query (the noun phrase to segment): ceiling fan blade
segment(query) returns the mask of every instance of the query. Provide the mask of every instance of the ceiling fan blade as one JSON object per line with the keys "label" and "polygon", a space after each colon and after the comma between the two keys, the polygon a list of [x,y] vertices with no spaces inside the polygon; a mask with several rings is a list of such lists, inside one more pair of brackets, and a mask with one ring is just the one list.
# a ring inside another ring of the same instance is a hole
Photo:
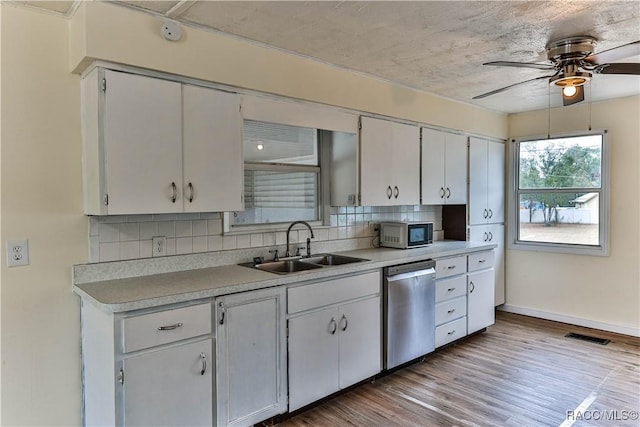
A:
{"label": "ceiling fan blade", "polygon": [[596,72],[600,74],[619,74],[640,75],[640,63],[613,63],[609,64],[601,64],[596,68]]}
{"label": "ceiling fan blade", "polygon": [[482,65],[502,66],[513,67],[528,68],[532,68],[544,70],[553,70],[555,66],[548,64],[526,63],[519,62],[501,61],[495,61],[491,62],[487,62]]}
{"label": "ceiling fan blade", "polygon": [[550,78],[554,76],[542,76],[536,78],[524,81],[504,87],[496,90],[479,95],[472,98],[473,99],[479,99],[487,97],[504,91],[514,87],[517,86],[538,80]]}
{"label": "ceiling fan blade", "polygon": [[636,41],[631,43],[597,53],[589,56],[584,59],[584,61],[594,64],[602,64],[611,62],[626,58],[640,55],[640,41]]}

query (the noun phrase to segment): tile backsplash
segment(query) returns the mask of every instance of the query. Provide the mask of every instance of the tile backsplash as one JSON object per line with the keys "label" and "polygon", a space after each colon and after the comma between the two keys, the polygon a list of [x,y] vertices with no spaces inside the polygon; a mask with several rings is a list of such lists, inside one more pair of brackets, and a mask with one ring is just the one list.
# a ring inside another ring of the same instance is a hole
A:
{"label": "tile backsplash", "polygon": [[[190,213],[183,214],[126,215],[118,216],[90,216],[89,221],[89,243],[91,263],[139,259],[152,257],[152,237],[159,236],[166,236],[166,256],[284,245],[286,240],[286,231],[280,231],[250,232],[244,233],[236,231],[230,234],[223,234],[222,213]],[[411,206],[377,207],[331,207],[328,226],[314,227],[315,241],[321,241],[364,238],[370,237],[373,241],[378,232],[373,232],[369,224],[389,220],[418,221],[429,221],[434,223],[434,240],[443,239],[442,224],[442,206]],[[305,242],[308,235],[308,230],[292,230],[291,242]]]}

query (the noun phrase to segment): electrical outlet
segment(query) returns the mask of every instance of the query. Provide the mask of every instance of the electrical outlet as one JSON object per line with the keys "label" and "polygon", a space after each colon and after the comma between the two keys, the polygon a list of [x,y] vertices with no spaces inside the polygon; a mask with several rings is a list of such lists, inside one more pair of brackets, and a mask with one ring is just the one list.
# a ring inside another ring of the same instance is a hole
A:
{"label": "electrical outlet", "polygon": [[29,265],[28,240],[6,240],[7,266],[11,267]]}
{"label": "electrical outlet", "polygon": [[379,223],[370,221],[368,224],[370,233],[371,232],[375,232],[379,231]]}
{"label": "electrical outlet", "polygon": [[156,236],[158,237],[153,237],[152,242],[152,256],[154,257],[165,256],[166,254],[166,237],[164,236]]}

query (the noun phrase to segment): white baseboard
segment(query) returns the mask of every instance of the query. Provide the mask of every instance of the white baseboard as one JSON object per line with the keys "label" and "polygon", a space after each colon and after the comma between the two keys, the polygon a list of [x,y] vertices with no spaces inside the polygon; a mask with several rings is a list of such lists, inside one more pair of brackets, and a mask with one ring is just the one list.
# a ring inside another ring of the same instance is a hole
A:
{"label": "white baseboard", "polygon": [[549,320],[600,330],[622,334],[636,337],[640,337],[640,328],[636,328],[618,325],[565,315],[512,305],[505,304],[497,307],[497,309],[502,311],[534,317]]}

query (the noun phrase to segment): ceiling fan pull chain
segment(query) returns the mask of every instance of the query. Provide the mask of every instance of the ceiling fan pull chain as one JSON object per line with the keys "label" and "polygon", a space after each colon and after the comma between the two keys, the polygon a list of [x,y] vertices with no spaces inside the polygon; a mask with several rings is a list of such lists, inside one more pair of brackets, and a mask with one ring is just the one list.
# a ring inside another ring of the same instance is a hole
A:
{"label": "ceiling fan pull chain", "polygon": [[591,105],[593,102],[593,96],[591,92],[591,80],[589,80],[589,132],[591,132]]}
{"label": "ceiling fan pull chain", "polygon": [[551,114],[550,110],[551,106],[551,99],[550,101],[551,93],[551,85],[548,85],[548,133],[547,138],[550,139],[550,126]]}

